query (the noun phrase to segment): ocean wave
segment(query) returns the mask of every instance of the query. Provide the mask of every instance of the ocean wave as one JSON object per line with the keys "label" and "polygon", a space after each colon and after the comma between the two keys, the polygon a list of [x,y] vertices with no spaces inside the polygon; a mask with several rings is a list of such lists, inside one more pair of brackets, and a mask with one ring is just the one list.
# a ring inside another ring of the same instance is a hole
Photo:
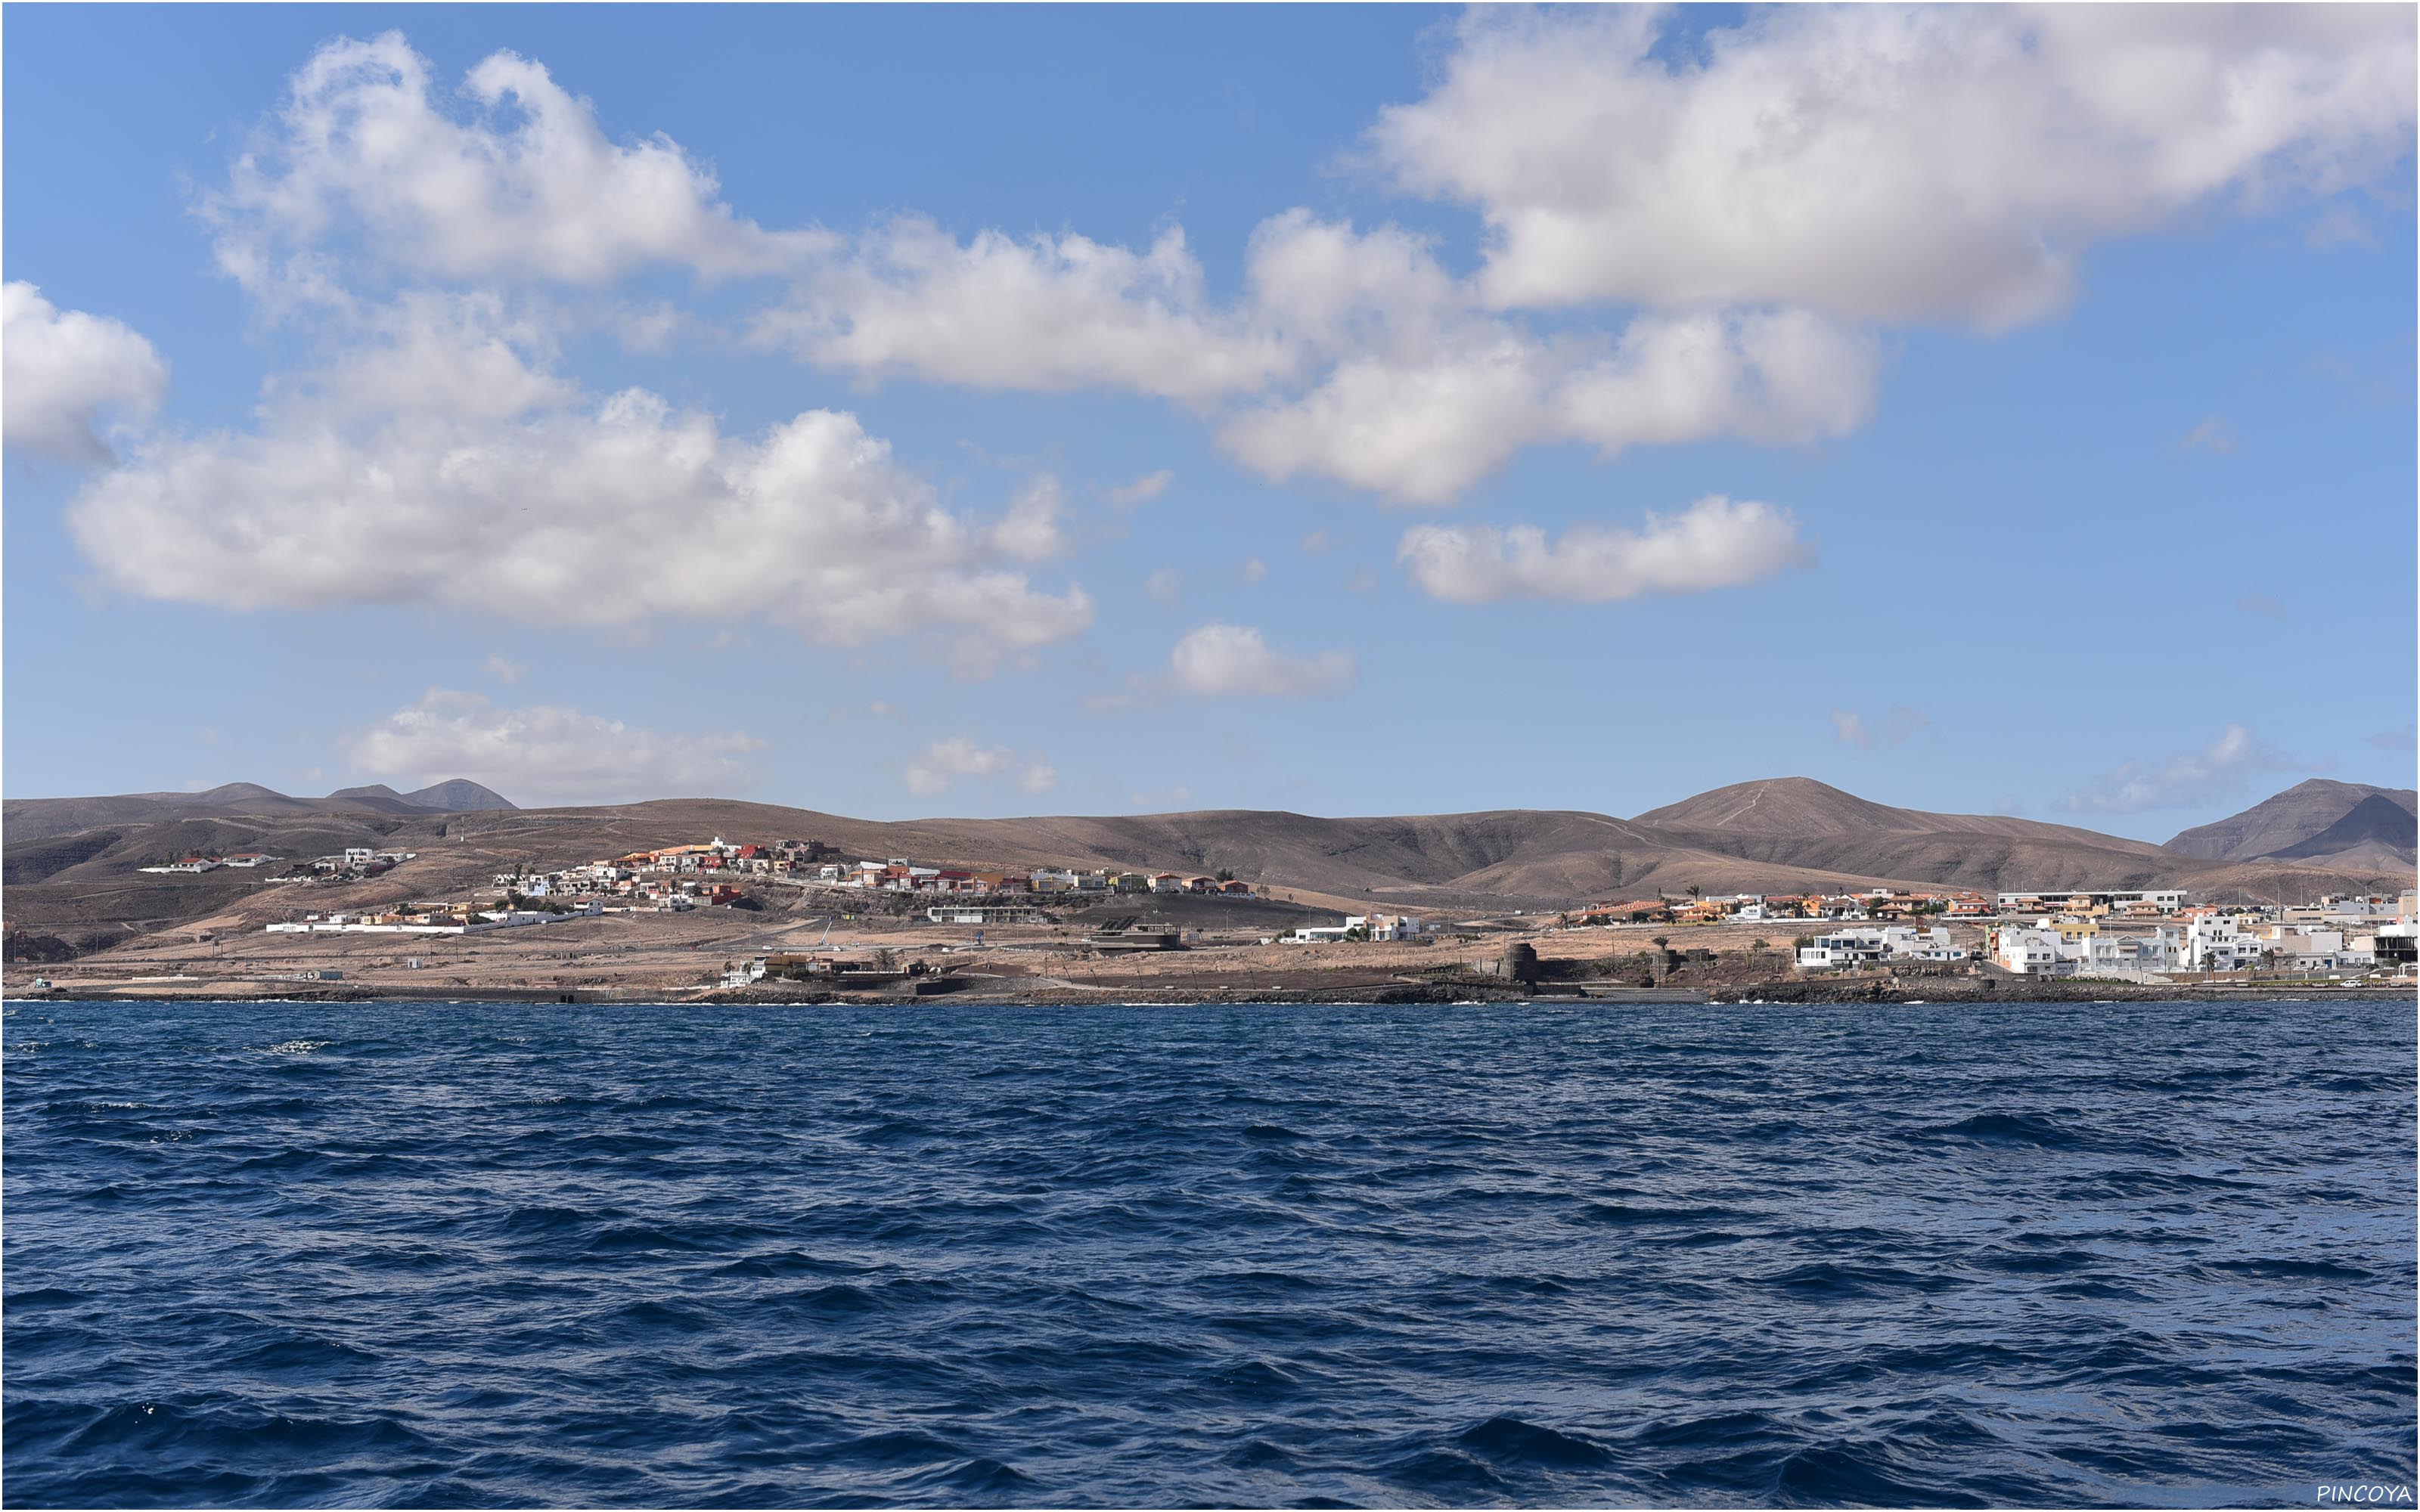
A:
{"label": "ocean wave", "polygon": [[10,1504],[2109,1504],[2414,1473],[2413,1023],[2402,1005],[2349,1003],[1931,1008],[1877,1022],[1872,1008],[1778,1005],[1714,1015],[1694,1005],[1288,1006],[1158,1005],[1005,1011],[954,1001],[792,1012],[490,1005],[44,1005],[8,1069],[5,1431]]}

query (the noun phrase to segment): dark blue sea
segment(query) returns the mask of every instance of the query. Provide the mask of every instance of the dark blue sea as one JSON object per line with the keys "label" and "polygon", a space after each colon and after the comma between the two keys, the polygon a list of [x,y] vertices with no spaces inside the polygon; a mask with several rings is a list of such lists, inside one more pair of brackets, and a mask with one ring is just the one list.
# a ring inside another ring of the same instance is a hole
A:
{"label": "dark blue sea", "polygon": [[5,1497],[8,1504],[1858,1504],[2313,1503],[2316,1486],[2415,1478],[2415,1036],[2409,1002],[2048,1006],[815,1008],[10,1004],[5,1023]]}

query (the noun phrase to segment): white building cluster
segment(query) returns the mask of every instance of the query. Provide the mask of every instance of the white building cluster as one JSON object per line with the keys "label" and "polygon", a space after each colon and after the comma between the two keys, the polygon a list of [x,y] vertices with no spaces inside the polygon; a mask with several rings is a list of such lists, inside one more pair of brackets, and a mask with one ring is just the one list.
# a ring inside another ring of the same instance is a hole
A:
{"label": "white building cluster", "polygon": [[282,857],[256,852],[242,852],[229,855],[198,855],[183,856],[168,862],[138,868],[141,872],[156,874],[198,874],[224,868],[249,870],[277,861]]}
{"label": "white building cluster", "polygon": [[1419,940],[1431,928],[1428,922],[1415,916],[1376,914],[1362,916],[1347,916],[1342,924],[1330,926],[1302,926],[1279,938],[1277,943],[1291,944],[1336,943],[1350,940],[1384,942],[1410,942]]}
{"label": "white building cluster", "polygon": [[[2411,964],[2420,941],[2415,894],[2339,898],[2291,907],[2187,906],[2182,889],[2003,891],[1997,901],[2003,916],[1987,933],[1982,956],[1993,966],[2016,975],[2153,980],[2182,973],[2232,972],[2255,968],[2288,974],[2341,973]],[[1951,945],[1947,928],[1887,925],[1841,928],[1800,940],[1795,964],[1803,971],[1835,971],[1967,960],[1970,952]]]}
{"label": "white building cluster", "polygon": [[2121,980],[2132,974],[2154,974],[2179,970],[2183,930],[2161,925],[2140,934],[2101,933],[2097,928],[2063,929],[2055,922],[2040,927],[2009,927],[1996,932],[1992,943],[1992,960],[2003,968],[2018,975],[2110,977]]}
{"label": "white building cluster", "polygon": [[2412,962],[2414,943],[2413,895],[2406,893],[2390,905],[2380,899],[2335,900],[2315,907],[2283,910],[2185,908],[2176,921],[2140,930],[2107,929],[2103,918],[2066,916],[2000,929],[1992,937],[1991,959],[2012,974],[2101,978],[2260,969],[2297,974],[2363,971]]}
{"label": "white building cluster", "polygon": [[1969,952],[1952,945],[1949,929],[1937,925],[1926,930],[1896,925],[1838,930],[1813,937],[1809,944],[1797,949],[1797,964],[1801,970],[1833,970],[1904,961],[1944,963],[1966,960]]}
{"label": "white building cluster", "polygon": [[885,859],[819,865],[808,879],[828,885],[890,892],[959,894],[1185,894],[1237,898],[1253,896],[1250,884],[1236,879],[1163,872],[1156,873],[1098,869],[1086,872],[1046,867],[1024,872],[985,872],[920,865],[901,856]]}
{"label": "white building cluster", "polygon": [[266,933],[460,935],[546,924],[568,919],[599,917],[602,904],[592,899],[584,906],[561,913],[526,909],[417,908],[408,906],[385,911],[312,914],[300,920],[267,924]]}

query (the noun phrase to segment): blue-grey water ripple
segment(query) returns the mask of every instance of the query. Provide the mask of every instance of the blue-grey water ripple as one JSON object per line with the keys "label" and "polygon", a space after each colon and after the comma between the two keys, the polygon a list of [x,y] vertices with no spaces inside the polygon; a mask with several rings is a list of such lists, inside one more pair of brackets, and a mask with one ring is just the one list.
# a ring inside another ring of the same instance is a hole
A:
{"label": "blue-grey water ripple", "polygon": [[2414,1034],[2407,1003],[1846,1007],[572,1008],[484,1005],[11,1005],[5,1022],[5,1413],[7,1504],[1906,1504],[2308,1503],[2317,1482],[2415,1480]]}

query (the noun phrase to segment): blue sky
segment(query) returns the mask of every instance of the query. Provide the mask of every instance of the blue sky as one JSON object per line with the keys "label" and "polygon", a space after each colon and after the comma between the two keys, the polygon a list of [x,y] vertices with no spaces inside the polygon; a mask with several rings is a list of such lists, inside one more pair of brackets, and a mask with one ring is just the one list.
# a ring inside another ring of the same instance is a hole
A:
{"label": "blue sky", "polygon": [[1349,814],[1558,806],[1629,815],[1731,780],[1800,773],[1894,804],[2039,817],[2159,839],[2314,774],[2404,785],[2413,773],[2414,241],[2411,14],[1826,10],[1461,14],[1434,8],[51,8],[7,14],[7,790],[16,797],[262,781],[293,792],[472,776],[527,804],[713,793],[878,817],[1258,806]]}

